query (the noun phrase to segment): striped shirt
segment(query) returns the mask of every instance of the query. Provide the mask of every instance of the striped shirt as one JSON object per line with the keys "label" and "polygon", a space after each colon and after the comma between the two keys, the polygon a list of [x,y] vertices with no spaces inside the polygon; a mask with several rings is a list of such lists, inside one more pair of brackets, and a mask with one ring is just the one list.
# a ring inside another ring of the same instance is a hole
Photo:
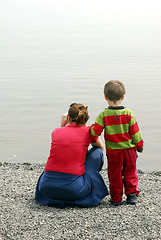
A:
{"label": "striped shirt", "polygon": [[143,149],[143,139],[142,139],[138,124],[132,111],[129,109],[122,106],[114,107],[109,106],[109,107],[100,113],[96,119],[96,123],[91,126],[91,134],[94,136],[100,136],[103,130],[104,130],[104,136],[106,147],[106,151],[107,155],[112,153],[115,150],[119,150],[131,148],[135,148],[139,150]]}

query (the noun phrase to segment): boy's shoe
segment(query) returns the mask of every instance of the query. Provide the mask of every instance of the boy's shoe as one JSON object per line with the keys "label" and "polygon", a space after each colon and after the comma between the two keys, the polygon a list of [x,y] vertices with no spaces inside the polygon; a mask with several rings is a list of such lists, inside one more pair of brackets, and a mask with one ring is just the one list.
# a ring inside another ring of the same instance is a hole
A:
{"label": "boy's shoe", "polygon": [[122,202],[114,202],[111,198],[110,200],[111,204],[115,206],[119,206],[122,205]]}
{"label": "boy's shoe", "polygon": [[137,202],[137,197],[135,193],[129,193],[127,196],[127,203],[130,204],[136,204]]}

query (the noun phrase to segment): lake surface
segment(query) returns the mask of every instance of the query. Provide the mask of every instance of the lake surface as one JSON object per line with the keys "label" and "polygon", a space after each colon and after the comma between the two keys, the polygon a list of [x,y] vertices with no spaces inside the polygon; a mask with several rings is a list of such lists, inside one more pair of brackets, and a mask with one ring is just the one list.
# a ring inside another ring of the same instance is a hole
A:
{"label": "lake surface", "polygon": [[90,117],[89,124],[92,124],[97,116],[107,105],[103,95],[103,87],[108,80],[117,79],[122,80],[126,88],[126,93],[123,105],[132,109],[137,120],[145,143],[144,153],[140,154],[137,164],[138,168],[148,172],[161,169],[161,78],[161,2],[156,0],[150,1],[108,1],[62,0],[56,1],[44,0],[15,0],[11,1],[7,0],[1,4],[2,6],[0,12],[0,161],[15,162],[45,163],[49,154],[50,149],[51,133],[54,128],[59,127],[61,114],[67,111],[69,105],[73,102],[78,102],[88,105]]}

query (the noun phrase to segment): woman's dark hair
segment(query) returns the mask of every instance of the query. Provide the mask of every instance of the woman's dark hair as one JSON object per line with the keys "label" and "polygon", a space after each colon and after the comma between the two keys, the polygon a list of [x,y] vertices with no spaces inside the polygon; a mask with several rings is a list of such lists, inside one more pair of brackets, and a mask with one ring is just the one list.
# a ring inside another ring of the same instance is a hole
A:
{"label": "woman's dark hair", "polygon": [[72,103],[69,108],[68,112],[68,116],[70,117],[72,122],[74,122],[79,125],[83,125],[87,122],[89,118],[88,111],[87,107],[85,105],[76,103]]}

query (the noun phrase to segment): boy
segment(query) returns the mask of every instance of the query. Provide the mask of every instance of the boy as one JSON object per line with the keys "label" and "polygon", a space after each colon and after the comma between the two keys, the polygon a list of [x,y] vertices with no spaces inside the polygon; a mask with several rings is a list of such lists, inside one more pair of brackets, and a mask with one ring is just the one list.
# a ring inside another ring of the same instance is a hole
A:
{"label": "boy", "polygon": [[106,101],[107,100],[109,107],[100,113],[96,119],[95,124],[91,126],[91,134],[94,136],[100,136],[104,128],[104,136],[106,147],[106,153],[108,161],[108,170],[109,186],[111,198],[111,203],[116,206],[117,206],[122,204],[123,186],[124,184],[125,192],[127,199],[127,203],[131,204],[135,204],[137,201],[137,196],[139,195],[139,191],[137,187],[138,181],[136,165],[136,161],[137,157],[136,150],[141,153],[143,150],[143,140],[136,120],[131,110],[120,105],[124,98],[125,92],[125,88],[122,82],[117,80],[111,80],[105,84],[104,89],[104,93]]}

